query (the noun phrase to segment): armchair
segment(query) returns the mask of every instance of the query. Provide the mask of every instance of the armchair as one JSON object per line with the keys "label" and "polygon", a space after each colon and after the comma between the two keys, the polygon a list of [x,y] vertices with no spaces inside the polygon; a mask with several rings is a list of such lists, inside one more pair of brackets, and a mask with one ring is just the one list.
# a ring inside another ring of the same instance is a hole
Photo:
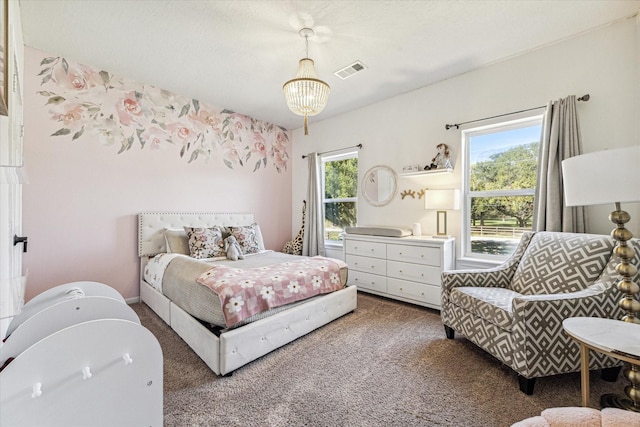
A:
{"label": "armchair", "polygon": [[[621,318],[624,313],[617,304],[622,294],[613,286],[619,277],[615,269],[617,261],[612,252],[615,242],[610,236],[553,232],[529,232],[524,234],[513,255],[501,265],[491,269],[450,271],[442,273],[442,303],[441,316],[447,337],[454,340],[455,330],[517,372],[521,391],[532,395],[535,378],[571,372],[580,371],[580,346],[563,332],[562,321],[566,318],[578,316]],[[615,381],[620,369],[620,362],[601,354],[593,354],[590,360],[590,369],[603,369],[603,378]],[[636,252],[632,264],[639,266],[640,241],[632,238],[628,243]]]}

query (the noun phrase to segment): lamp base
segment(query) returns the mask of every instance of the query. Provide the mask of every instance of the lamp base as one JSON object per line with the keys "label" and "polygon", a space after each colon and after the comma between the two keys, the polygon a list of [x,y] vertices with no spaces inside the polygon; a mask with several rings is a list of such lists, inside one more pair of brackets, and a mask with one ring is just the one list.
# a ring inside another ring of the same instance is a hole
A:
{"label": "lamp base", "polygon": [[632,400],[622,396],[614,394],[605,394],[601,396],[600,403],[602,407],[609,407],[622,409],[636,412],[640,412],[640,406],[636,406]]}

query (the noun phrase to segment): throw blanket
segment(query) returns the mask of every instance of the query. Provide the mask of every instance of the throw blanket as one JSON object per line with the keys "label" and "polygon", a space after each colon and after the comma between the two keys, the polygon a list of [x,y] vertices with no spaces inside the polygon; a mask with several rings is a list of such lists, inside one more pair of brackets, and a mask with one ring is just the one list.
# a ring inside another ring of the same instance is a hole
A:
{"label": "throw blanket", "polygon": [[211,268],[196,279],[198,283],[208,287],[219,297],[224,313],[226,325],[229,327],[253,315],[269,309],[322,294],[329,293],[342,288],[340,277],[340,269],[347,267],[343,261],[318,256],[310,258],[303,258],[299,261],[286,262],[278,264],[255,268],[243,269],[225,265]]}

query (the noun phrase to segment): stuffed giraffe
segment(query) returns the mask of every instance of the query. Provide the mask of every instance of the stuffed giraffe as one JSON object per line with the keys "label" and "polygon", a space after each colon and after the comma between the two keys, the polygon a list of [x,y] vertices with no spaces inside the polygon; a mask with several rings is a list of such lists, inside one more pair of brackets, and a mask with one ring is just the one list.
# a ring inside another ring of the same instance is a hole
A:
{"label": "stuffed giraffe", "polygon": [[298,233],[294,239],[285,243],[282,250],[283,253],[291,254],[296,255],[302,255],[303,243],[303,239],[305,224],[306,205],[306,201],[303,200],[302,217],[302,225]]}

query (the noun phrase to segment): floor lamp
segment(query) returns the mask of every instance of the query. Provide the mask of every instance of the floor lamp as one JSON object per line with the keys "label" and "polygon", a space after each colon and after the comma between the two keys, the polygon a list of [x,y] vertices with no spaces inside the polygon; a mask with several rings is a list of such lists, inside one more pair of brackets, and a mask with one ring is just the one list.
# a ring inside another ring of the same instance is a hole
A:
{"label": "floor lamp", "polygon": [[[616,271],[621,277],[616,286],[624,296],[619,302],[619,306],[624,310],[625,314],[620,320],[640,325],[640,303],[637,298],[640,291],[640,286],[631,280],[637,273],[637,268],[629,262],[634,256],[634,250],[626,244],[633,234],[624,227],[630,220],[630,215],[621,209],[621,203],[640,202],[640,145],[625,148],[608,150],[571,157],[562,162],[565,202],[566,206],[581,206],[603,204],[615,204],[615,210],[609,214],[609,219],[617,226],[610,234],[618,242],[613,253],[620,258],[620,262],[616,267]],[[636,405],[640,400],[640,367],[631,363],[629,370],[625,368],[624,375],[632,384],[625,388],[625,393]],[[605,394],[600,402],[605,406],[618,396]]]}

